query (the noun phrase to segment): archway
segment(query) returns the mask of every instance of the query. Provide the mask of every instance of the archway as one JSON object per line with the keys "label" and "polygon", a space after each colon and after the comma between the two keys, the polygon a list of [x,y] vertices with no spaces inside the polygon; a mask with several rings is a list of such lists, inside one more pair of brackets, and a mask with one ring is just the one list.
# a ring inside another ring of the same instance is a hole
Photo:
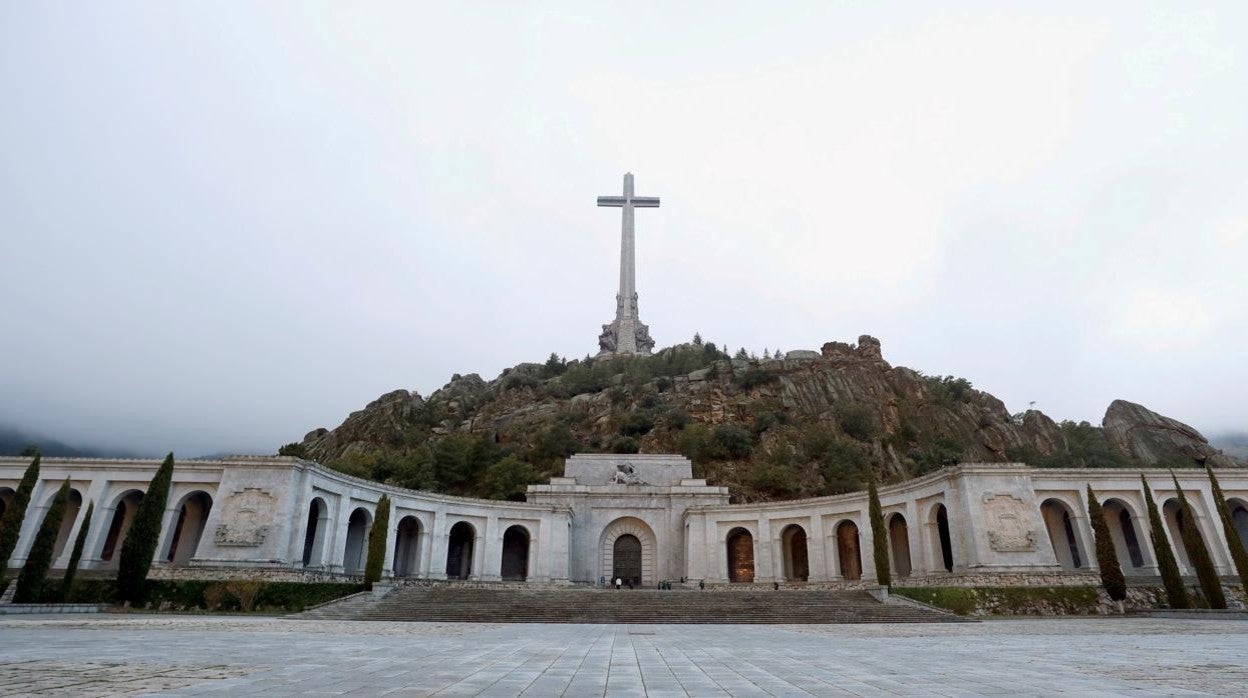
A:
{"label": "archway", "polygon": [[1107,499],[1102,506],[1102,511],[1113,542],[1117,559],[1124,572],[1130,572],[1143,567],[1144,563],[1139,532],[1134,524],[1135,517],[1133,511],[1122,499]]}
{"label": "archway", "polygon": [[[60,558],[64,551],[80,511],[83,500],[81,494],[76,490],[71,489],[69,493],[66,507],[64,511],[54,546],[52,559],[54,562]],[[50,498],[48,506],[52,504]]]}
{"label": "archway", "polygon": [[1248,504],[1238,499],[1233,499],[1228,501],[1228,507],[1230,511],[1233,524],[1238,534],[1241,543],[1248,552]]}
{"label": "archway", "polygon": [[1086,558],[1080,548],[1071,509],[1063,502],[1053,498],[1043,501],[1040,507],[1042,518],[1045,523],[1056,559],[1063,570],[1074,571],[1084,567]]}
{"label": "archway", "polygon": [[1182,537],[1182,527],[1184,523],[1184,514],[1177,499],[1170,499],[1164,503],[1162,510],[1167,531],[1170,537],[1176,558],[1181,565],[1188,570],[1192,569],[1190,558],[1184,541]]}
{"label": "archway", "polygon": [[935,559],[944,571],[952,572],[954,566],[952,540],[947,510],[944,504],[938,504],[933,508],[932,519],[935,524],[935,533],[934,550],[936,554]]}
{"label": "archway", "polygon": [[193,558],[206,526],[212,503],[210,495],[202,491],[195,491],[185,496],[177,509],[178,513],[175,526],[170,538],[165,558],[167,562],[176,565],[185,564]]}
{"label": "archway", "polygon": [[143,496],[142,492],[138,490],[129,490],[118,497],[112,509],[112,515],[109,519],[110,524],[101,549],[100,560],[106,562],[114,562],[118,555]]}
{"label": "archway", "polygon": [[640,540],[632,534],[625,534],[617,537],[613,545],[613,558],[612,579],[619,579],[627,586],[642,585],[642,546]]}
{"label": "archway", "polygon": [[358,574],[363,572],[366,561],[367,540],[369,529],[371,525],[371,516],[365,508],[357,507],[349,516],[343,563],[343,571],[349,574]]}
{"label": "archway", "polygon": [[789,524],[781,533],[783,572],[784,578],[788,581],[807,581],[809,574],[807,542],[807,536],[805,531],[799,524]]}
{"label": "archway", "polygon": [[467,580],[473,573],[472,567],[476,533],[475,528],[468,522],[460,521],[451,528],[449,535],[446,573],[447,579]]}
{"label": "archway", "polygon": [[7,510],[15,494],[15,490],[7,487],[0,487],[0,518]]}
{"label": "archway", "polygon": [[530,542],[530,535],[525,527],[518,525],[513,525],[505,530],[503,537],[501,568],[501,575],[503,580],[512,581],[526,581],[528,574],[528,562]]}
{"label": "archway", "polygon": [[324,565],[323,554],[325,535],[328,524],[328,508],[324,500],[319,497],[314,497],[309,506],[308,515],[305,525],[305,532],[302,559],[304,567],[319,567]]}
{"label": "archway", "polygon": [[415,576],[418,572],[420,524],[418,518],[409,515],[404,517],[400,520],[396,529],[396,535],[393,565],[395,577],[406,577]]}
{"label": "archway", "polygon": [[751,533],[744,528],[735,528],[729,532],[726,541],[728,568],[728,578],[730,582],[752,583],[755,577],[753,538]]}
{"label": "archway", "polygon": [[895,575],[900,578],[909,577],[912,571],[912,566],[908,536],[908,526],[903,514],[895,513],[889,518],[888,529],[892,567]]}
{"label": "archway", "polygon": [[849,580],[860,580],[862,575],[861,556],[859,542],[859,531],[857,526],[854,522],[846,520],[841,522],[836,529],[838,556],[842,578]]}
{"label": "archway", "polygon": [[[618,576],[625,581],[631,579],[634,585],[652,586],[657,582],[656,555],[657,544],[654,533],[643,520],[633,517],[623,517],[614,521],[604,529],[600,539],[601,575],[612,580]],[[617,540],[628,535],[637,542],[635,546],[631,540],[616,546]],[[625,559],[621,560],[621,565],[617,566],[617,551],[624,553]],[[639,561],[637,565],[633,565],[634,550]],[[629,577],[621,576],[621,572],[627,573]]]}

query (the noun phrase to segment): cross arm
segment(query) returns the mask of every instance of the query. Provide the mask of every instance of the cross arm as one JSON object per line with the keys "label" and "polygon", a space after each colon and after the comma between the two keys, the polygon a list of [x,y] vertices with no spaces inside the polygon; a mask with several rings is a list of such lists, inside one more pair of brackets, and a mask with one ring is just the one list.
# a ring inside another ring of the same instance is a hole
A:
{"label": "cross arm", "polygon": [[660,199],[657,197],[632,197],[632,203],[634,207],[660,207]]}
{"label": "cross arm", "polygon": [[610,196],[601,196],[597,198],[597,205],[600,207],[623,207],[626,201],[624,197]]}

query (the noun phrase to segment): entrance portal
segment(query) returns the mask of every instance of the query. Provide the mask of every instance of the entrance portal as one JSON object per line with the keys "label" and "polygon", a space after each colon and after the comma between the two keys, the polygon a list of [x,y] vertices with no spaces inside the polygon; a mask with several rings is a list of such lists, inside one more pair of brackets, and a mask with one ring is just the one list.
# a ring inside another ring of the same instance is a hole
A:
{"label": "entrance portal", "polygon": [[475,530],[472,525],[461,520],[451,528],[449,535],[446,574],[448,579],[467,580],[473,574],[472,567],[475,538]]}
{"label": "entrance portal", "polygon": [[753,583],[755,576],[753,542],[752,534],[744,528],[737,528],[729,533],[727,540],[728,570],[729,582],[736,582]]}
{"label": "entrance portal", "polygon": [[613,569],[612,576],[613,580],[617,578],[622,580],[626,584],[638,586],[642,584],[642,546],[640,541],[635,535],[625,534],[615,540],[613,552]]}

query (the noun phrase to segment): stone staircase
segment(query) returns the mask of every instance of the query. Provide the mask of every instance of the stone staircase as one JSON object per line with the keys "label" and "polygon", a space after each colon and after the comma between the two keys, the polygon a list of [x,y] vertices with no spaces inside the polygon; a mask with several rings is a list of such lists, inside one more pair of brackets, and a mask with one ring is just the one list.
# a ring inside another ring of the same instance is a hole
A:
{"label": "stone staircase", "polygon": [[864,591],[793,591],[589,590],[585,589],[539,590],[497,589],[410,586],[399,588],[377,601],[366,593],[295,614],[293,618],[310,619],[445,622],[554,623],[622,623],[655,624],[672,623],[785,624],[962,622],[966,619],[932,608],[909,603],[895,597],[883,604]]}

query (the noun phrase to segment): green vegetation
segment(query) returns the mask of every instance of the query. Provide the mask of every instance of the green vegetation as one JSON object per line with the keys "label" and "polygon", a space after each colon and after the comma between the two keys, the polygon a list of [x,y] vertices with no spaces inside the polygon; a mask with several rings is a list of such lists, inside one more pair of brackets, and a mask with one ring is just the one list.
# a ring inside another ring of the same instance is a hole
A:
{"label": "green vegetation", "polygon": [[93,516],[94,507],[93,502],[90,502],[85,513],[73,546],[71,557],[63,578],[58,598],[62,600],[67,599],[75,579]]}
{"label": "green vegetation", "polygon": [[968,403],[972,401],[975,395],[972,383],[967,379],[950,376],[923,376],[932,402],[948,407],[953,407],[960,403]]}
{"label": "green vegetation", "polygon": [[608,445],[608,449],[611,453],[622,454],[632,454],[639,453],[640,449],[640,445],[634,438],[626,436],[617,436],[611,440]]}
{"label": "green vegetation", "polygon": [[869,517],[873,540],[873,554],[878,584],[885,586],[891,586],[891,574],[889,558],[889,546],[888,533],[885,525],[874,474],[870,473],[868,481]]}
{"label": "green vegetation", "polygon": [[43,588],[52,560],[55,544],[69,498],[70,483],[68,477],[55,494],[39,528],[18,578],[14,598],[15,603],[30,603],[37,602]]}
{"label": "green vegetation", "polygon": [[0,585],[4,581],[11,556],[16,546],[32,490],[38,479],[41,458],[36,452],[31,463],[27,468],[14,495],[0,520]]}
{"label": "green vegetation", "polygon": [[1248,595],[1248,552],[1234,522],[1226,499],[1221,489],[1218,481],[1211,467],[1206,463],[1206,471],[1212,487],[1212,492],[1215,504],[1240,581],[1242,590]]}
{"label": "green vegetation", "polygon": [[860,405],[846,405],[837,410],[838,424],[845,433],[858,441],[867,442],[871,441],[876,437],[877,429],[874,418],[868,409]]}
{"label": "green vegetation", "polygon": [[294,442],[283,445],[279,448],[278,453],[279,456],[289,456],[299,458],[306,458],[307,456],[305,447],[301,443]]}
{"label": "green vegetation", "polygon": [[948,610],[959,615],[970,615],[976,612],[1009,615],[1041,612],[1068,615],[1083,615],[1097,613],[1099,605],[1096,587],[1072,586],[1053,587],[895,587],[891,589],[892,593]]}
{"label": "green vegetation", "polygon": [[1174,553],[1164,529],[1164,523],[1159,513],[1150,488],[1143,473],[1141,476],[1150,526],[1150,539],[1157,558],[1157,562],[1165,590],[1169,607],[1175,609],[1184,609],[1191,608],[1191,601],[1179,571]]}
{"label": "green vegetation", "polygon": [[158,545],[163,515],[166,508],[174,464],[174,455],[169,453],[151,481],[138,506],[134,518],[122,544],[117,579],[118,601],[139,604],[145,600],[146,579]]}
{"label": "green vegetation", "polygon": [[[204,580],[175,581],[151,580],[146,583],[147,607],[179,611],[198,610],[213,610],[214,605],[220,610],[241,611],[240,602],[225,590],[228,583]],[[256,582],[259,589],[253,601],[255,608],[261,612],[297,612],[345,596],[367,590],[367,585],[355,583]],[[117,594],[115,580],[99,578],[78,578],[66,598],[65,602],[105,604],[112,602]],[[60,589],[44,588],[43,602],[58,601]],[[213,605],[207,597],[217,597]]]}
{"label": "green vegetation", "polygon": [[1204,597],[1211,609],[1225,609],[1227,605],[1220,578],[1217,572],[1208,548],[1196,525],[1196,516],[1177,480],[1177,476],[1171,472],[1177,494],[1182,515],[1180,522],[1181,536],[1191,564],[1196,572]]}
{"label": "green vegetation", "polygon": [[381,580],[384,563],[391,508],[391,503],[387,495],[383,494],[377,504],[374,522],[369,532],[368,544],[364,578],[365,584],[371,585]]}
{"label": "green vegetation", "polygon": [[733,381],[736,386],[744,390],[751,390],[755,388],[774,383],[779,380],[779,375],[775,372],[755,367],[751,367],[735,377]]}
{"label": "green vegetation", "polygon": [[508,456],[489,466],[485,474],[485,494],[488,498],[501,500],[524,501],[524,494],[528,486],[540,481],[541,477],[532,465],[514,456]]}
{"label": "green vegetation", "polygon": [[1094,533],[1095,549],[1102,585],[1112,600],[1121,601],[1126,599],[1126,582],[1102,508],[1089,484],[1087,490],[1089,519]]}

